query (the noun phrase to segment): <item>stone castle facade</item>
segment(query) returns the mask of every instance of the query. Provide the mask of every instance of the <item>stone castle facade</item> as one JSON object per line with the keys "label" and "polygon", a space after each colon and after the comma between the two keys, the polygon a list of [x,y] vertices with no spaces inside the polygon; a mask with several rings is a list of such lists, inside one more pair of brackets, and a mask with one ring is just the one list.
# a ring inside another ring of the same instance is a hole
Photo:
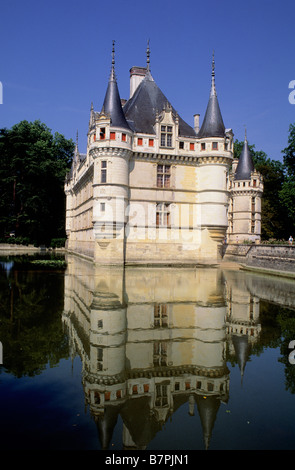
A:
{"label": "stone castle facade", "polygon": [[155,264],[164,263],[189,264],[217,262],[221,255],[221,247],[225,240],[229,242],[240,242],[244,240],[259,241],[261,228],[261,198],[263,187],[261,176],[255,171],[246,139],[242,155],[238,163],[233,160],[233,131],[225,128],[215,88],[215,64],[213,56],[211,86],[207,109],[200,128],[198,113],[194,117],[193,127],[186,123],[158,87],[151,73],[148,48],[146,68],[134,67],[130,70],[130,97],[125,103],[120,97],[115,72],[114,48],[112,66],[104,101],[100,112],[96,112],[91,105],[86,154],[80,154],[77,142],[71,170],[65,182],[67,247],[68,251],[86,256],[98,263],[105,264]]}

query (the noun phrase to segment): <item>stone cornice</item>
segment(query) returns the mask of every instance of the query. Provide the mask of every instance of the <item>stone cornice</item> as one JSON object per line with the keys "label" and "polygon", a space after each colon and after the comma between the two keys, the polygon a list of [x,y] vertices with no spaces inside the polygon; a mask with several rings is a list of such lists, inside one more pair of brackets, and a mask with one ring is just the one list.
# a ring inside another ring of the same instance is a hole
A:
{"label": "stone cornice", "polygon": [[91,158],[95,159],[99,157],[106,157],[117,156],[125,158],[130,158],[132,152],[131,150],[127,148],[113,147],[94,147],[96,148],[91,148],[89,152]]}

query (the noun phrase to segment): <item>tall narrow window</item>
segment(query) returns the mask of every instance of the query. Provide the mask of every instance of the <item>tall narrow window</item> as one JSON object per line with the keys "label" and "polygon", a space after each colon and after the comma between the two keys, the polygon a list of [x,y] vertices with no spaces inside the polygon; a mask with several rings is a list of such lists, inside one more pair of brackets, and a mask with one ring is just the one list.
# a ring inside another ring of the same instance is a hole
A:
{"label": "tall narrow window", "polygon": [[212,142],[212,150],[218,150],[218,142]]}
{"label": "tall narrow window", "polygon": [[164,147],[172,147],[172,126],[166,126],[162,125],[161,128],[161,146]]}
{"label": "tall narrow window", "polygon": [[104,140],[105,138],[105,128],[100,128],[100,140]]}
{"label": "tall narrow window", "polygon": [[107,179],[107,161],[101,161],[101,183],[106,183]]}
{"label": "tall narrow window", "polygon": [[158,203],[156,207],[156,226],[159,227],[170,227],[170,204],[166,203]]}
{"label": "tall narrow window", "polygon": [[155,341],[153,347],[154,351],[153,352],[153,362],[154,366],[167,366],[167,346],[166,342],[159,341]]}
{"label": "tall narrow window", "polygon": [[167,304],[155,304],[154,307],[154,325],[156,328],[163,327],[168,327],[168,313]]}
{"label": "tall narrow window", "polygon": [[171,167],[170,165],[166,165],[158,164],[157,167],[157,187],[162,188],[168,188],[170,187]]}

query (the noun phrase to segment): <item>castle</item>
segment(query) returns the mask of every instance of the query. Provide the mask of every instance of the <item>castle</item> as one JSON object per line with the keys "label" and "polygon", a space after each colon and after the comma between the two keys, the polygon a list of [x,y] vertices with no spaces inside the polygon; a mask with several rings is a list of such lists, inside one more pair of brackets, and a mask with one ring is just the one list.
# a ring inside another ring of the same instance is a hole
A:
{"label": "castle", "polygon": [[121,100],[115,73],[115,55],[113,46],[111,71],[103,104],[100,112],[96,112],[91,104],[86,154],[80,154],[77,141],[71,169],[65,182],[67,251],[85,256],[100,264],[193,264],[219,262],[222,244],[248,241],[259,242],[261,229],[261,200],[263,189],[262,177],[254,168],[246,137],[242,154],[238,162],[233,159],[233,130],[225,127],[219,105],[215,83],[215,62],[213,54],[210,96],[201,127],[199,123],[199,114],[194,115],[193,127],[184,121],[156,84],[150,69],[150,51],[148,46],[146,67],[131,67],[130,72],[130,96],[127,101]]}

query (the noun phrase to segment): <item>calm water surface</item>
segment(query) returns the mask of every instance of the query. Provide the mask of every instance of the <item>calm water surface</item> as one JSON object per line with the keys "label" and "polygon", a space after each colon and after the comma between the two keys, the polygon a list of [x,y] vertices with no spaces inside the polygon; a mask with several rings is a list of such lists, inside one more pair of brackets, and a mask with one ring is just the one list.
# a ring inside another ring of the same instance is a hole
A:
{"label": "calm water surface", "polygon": [[230,269],[208,268],[102,268],[75,257],[67,256],[67,270],[44,269],[31,263],[31,256],[0,258],[0,339],[2,347],[2,364],[0,368],[0,449],[120,450],[129,449],[164,450],[243,449],[295,449],[295,365],[291,359],[289,344],[295,337],[295,281]]}

